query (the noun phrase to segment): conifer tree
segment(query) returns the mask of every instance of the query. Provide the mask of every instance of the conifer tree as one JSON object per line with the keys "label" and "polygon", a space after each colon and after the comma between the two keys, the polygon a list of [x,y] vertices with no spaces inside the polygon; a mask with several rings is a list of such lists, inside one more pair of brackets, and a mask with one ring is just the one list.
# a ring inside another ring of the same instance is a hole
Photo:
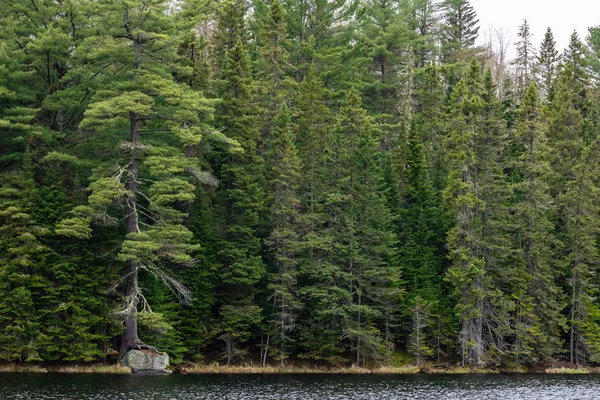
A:
{"label": "conifer tree", "polygon": [[593,301],[597,293],[597,288],[593,283],[598,272],[598,249],[596,243],[599,228],[597,215],[600,211],[596,199],[598,188],[594,179],[597,175],[598,165],[598,145],[595,143],[585,149],[580,160],[574,168],[572,178],[567,184],[566,190],[561,199],[564,209],[564,215],[566,222],[564,230],[564,262],[568,272],[567,279],[570,297],[568,313],[569,341],[569,360],[571,364],[579,365],[588,361],[597,361],[600,357],[600,329],[598,323],[600,319],[600,310],[597,303]]}
{"label": "conifer tree", "polygon": [[50,250],[40,242],[39,237],[46,233],[43,227],[36,226],[33,213],[35,190],[30,161],[26,161],[25,171],[3,172],[3,185],[0,191],[0,216],[1,220],[0,259],[2,266],[0,270],[0,292],[1,296],[0,307],[1,314],[0,323],[0,358],[7,361],[29,362],[34,361],[43,361],[40,355],[49,339],[40,329],[41,317],[39,300],[42,292],[50,285],[41,275],[42,254]]}
{"label": "conifer tree", "polygon": [[597,356],[597,334],[594,328],[597,315],[596,305],[588,300],[595,294],[595,289],[590,280],[595,273],[597,256],[597,249],[594,244],[597,231],[597,218],[589,218],[597,213],[593,194],[595,189],[593,182],[596,154],[596,144],[586,145],[586,140],[581,128],[586,124],[579,107],[581,98],[576,73],[573,64],[569,62],[559,74],[552,110],[549,132],[553,178],[551,189],[556,200],[558,216],[557,227],[557,234],[562,243],[562,247],[556,255],[567,278],[566,291],[569,297],[567,318],[569,331],[569,359],[571,363],[579,364]]}
{"label": "conifer tree", "polygon": [[444,21],[442,27],[442,35],[443,57],[446,62],[454,62],[461,59],[461,55],[466,50],[473,47],[478,36],[479,30],[477,15],[476,12],[468,0],[447,0],[443,3],[444,11]]}
{"label": "conifer tree", "polygon": [[502,230],[498,225],[502,220],[503,209],[497,205],[502,192],[502,186],[498,181],[497,155],[501,132],[496,125],[493,96],[495,92],[491,84],[491,73],[487,74],[484,82],[478,65],[474,59],[467,73],[453,91],[450,101],[451,107],[450,116],[453,121],[448,139],[450,167],[447,187],[444,193],[446,205],[456,219],[456,224],[448,233],[448,243],[452,265],[448,271],[447,279],[454,286],[458,302],[457,313],[462,325],[459,340],[462,364],[477,365],[494,362],[493,358],[504,351],[504,343],[501,333],[503,329],[503,297],[494,281],[502,265],[501,257],[503,242]]}
{"label": "conifer tree", "polygon": [[271,323],[275,329],[273,343],[275,347],[273,352],[283,366],[293,349],[293,332],[301,305],[298,299],[297,287],[298,259],[301,247],[300,238],[299,209],[300,204],[298,194],[300,175],[300,165],[291,124],[290,112],[285,103],[281,106],[274,125],[270,156],[271,166],[270,177],[272,181],[273,203],[271,209],[271,224],[272,230],[266,242],[272,252],[276,269],[270,281],[269,289],[273,292],[274,317]]}
{"label": "conifer tree", "polygon": [[599,83],[600,77],[600,27],[596,26],[588,28],[588,36],[586,37],[586,41],[589,57],[589,63],[591,74],[595,84],[597,88]]}
{"label": "conifer tree", "polygon": [[372,0],[365,3],[363,14],[364,24],[362,31],[364,45],[367,51],[366,58],[368,62],[368,73],[365,84],[365,96],[366,102],[372,112],[381,115],[381,122],[397,120],[397,115],[401,96],[400,89],[401,76],[398,72],[398,68],[407,62],[408,42],[408,28],[402,19],[399,8],[391,0]]}
{"label": "conifer tree", "polygon": [[247,8],[247,4],[246,0],[227,0],[220,3],[216,10],[216,26],[212,43],[212,60],[214,64],[214,73],[218,78],[226,66],[227,58],[227,53],[235,47],[238,40],[245,44],[249,37],[249,33],[245,20]]}
{"label": "conifer tree", "polygon": [[366,113],[360,106],[360,97],[356,91],[349,91],[336,130],[338,143],[341,149],[336,158],[340,172],[334,186],[336,192],[331,193],[328,208],[337,221],[331,221],[337,228],[332,256],[344,265],[345,272],[349,275],[350,293],[352,300],[351,310],[355,320],[347,328],[349,337],[355,341],[353,345],[356,355],[355,363],[364,365],[368,360],[379,361],[385,354],[385,350],[377,323],[394,294],[394,283],[399,279],[399,270],[394,264],[390,263],[395,239],[391,229],[391,216],[383,196],[378,192],[380,176],[378,160],[379,156],[377,131]]}
{"label": "conifer tree", "polygon": [[526,18],[519,27],[518,35],[519,39],[515,44],[516,46],[516,58],[511,62],[515,67],[515,73],[516,95],[518,99],[523,98],[525,93],[533,79],[533,74],[534,62],[536,55],[532,43],[532,34]]}
{"label": "conifer tree", "polygon": [[216,205],[220,215],[217,259],[222,265],[219,272],[220,284],[219,313],[222,323],[220,329],[226,348],[227,364],[231,363],[236,356],[243,356],[245,350],[238,348],[238,344],[247,340],[250,334],[249,329],[260,322],[260,308],[255,304],[256,285],[264,275],[265,269],[261,256],[261,236],[264,230],[263,218],[265,214],[265,178],[263,159],[257,155],[257,146],[260,136],[255,105],[256,87],[250,71],[250,61],[244,44],[239,40],[227,54],[227,64],[222,76],[224,85],[220,93],[222,101],[216,112],[216,125],[229,137],[239,142],[241,151],[227,152],[219,158],[216,173],[221,185],[216,193]]}
{"label": "conifer tree", "polygon": [[446,186],[447,170],[444,144],[445,128],[444,122],[445,104],[446,97],[444,91],[442,78],[437,67],[430,63],[425,70],[421,80],[421,83],[416,91],[418,99],[417,106],[417,113],[423,116],[419,120],[422,125],[425,157],[428,163],[432,181],[435,188],[439,194]]}
{"label": "conifer tree", "polygon": [[302,81],[309,65],[317,62],[319,66],[319,72],[326,86],[330,88],[336,85],[345,85],[355,72],[357,67],[354,56],[350,56],[352,50],[349,46],[349,42],[355,38],[355,24],[348,24],[354,17],[360,2],[355,0],[280,0],[286,14],[288,36],[292,39],[290,54],[290,64],[296,67],[296,76],[298,81]]}
{"label": "conifer tree", "polygon": [[437,340],[443,341],[438,328],[442,328],[441,315],[451,313],[445,300],[445,285],[438,277],[444,275],[445,261],[445,220],[440,197],[433,185],[423,143],[423,130],[426,125],[420,116],[413,123],[409,136],[405,175],[407,181],[402,185],[401,201],[397,217],[398,255],[398,260],[403,272],[402,283],[405,291],[403,303],[406,307],[405,313],[410,323],[403,324],[414,328],[418,327],[418,332],[414,329],[407,334],[410,351],[414,354],[417,361],[423,361],[425,357],[442,351]]}
{"label": "conifer tree", "polygon": [[418,35],[410,37],[410,46],[413,50],[415,55],[414,64],[418,69],[425,68],[429,63],[433,62],[438,53],[435,48],[435,40],[440,20],[440,7],[441,3],[436,0],[406,0],[401,5],[401,9],[408,28]]}
{"label": "conifer tree", "polygon": [[267,14],[262,36],[262,41],[259,51],[260,55],[258,79],[261,83],[260,92],[261,102],[264,109],[263,116],[262,140],[260,145],[263,149],[268,147],[272,126],[280,105],[289,97],[293,84],[292,80],[286,74],[291,68],[288,62],[289,53],[286,47],[290,47],[287,35],[284,11],[279,0],[273,1]]}
{"label": "conifer tree", "polygon": [[302,230],[302,247],[298,273],[299,293],[303,307],[298,342],[303,357],[319,360],[325,359],[333,363],[338,362],[340,350],[336,339],[335,320],[331,319],[327,303],[336,293],[330,285],[331,277],[340,275],[335,273],[337,267],[328,261],[332,238],[327,229],[323,229],[327,220],[327,216],[324,206],[330,183],[327,178],[326,162],[327,158],[326,149],[331,140],[333,128],[333,117],[327,103],[331,95],[317,75],[315,66],[311,64],[308,68],[303,81],[299,86],[296,101],[297,118],[296,128],[297,147],[302,169],[299,191],[301,211],[299,218]]}
{"label": "conifer tree", "polygon": [[561,346],[561,329],[564,325],[564,318],[561,314],[561,293],[556,284],[558,274],[551,258],[552,250],[556,243],[552,234],[554,217],[553,206],[549,191],[549,179],[548,151],[541,109],[536,88],[532,82],[521,104],[516,131],[511,145],[513,152],[508,162],[511,168],[511,215],[513,219],[511,233],[516,252],[511,275],[513,279],[512,300],[515,305],[513,348],[511,352],[516,369],[522,364],[551,359]]}
{"label": "conifer tree", "polygon": [[[471,121],[481,106],[481,81],[473,81],[480,86],[468,88],[465,80],[461,80],[454,89],[450,101],[452,106],[451,115],[454,122],[448,138],[449,155],[451,160],[448,178],[448,186],[444,193],[445,203],[456,218],[456,226],[448,233],[448,244],[452,265],[448,272],[448,280],[456,287],[457,311],[462,326],[459,338],[462,364],[480,365],[485,352],[482,334],[483,305],[486,280],[483,262],[478,255],[476,239],[477,237],[475,207],[481,206],[474,189],[474,178],[475,152],[473,147],[474,133],[470,127],[474,125]],[[478,68],[472,72],[479,74]],[[469,112],[465,116],[463,110]]]}
{"label": "conifer tree", "polygon": [[[93,234],[90,224],[115,226],[125,219],[124,234],[120,239],[120,249],[117,259],[126,265],[116,285],[125,284],[123,303],[117,314],[124,319],[125,331],[121,339],[120,358],[129,350],[144,346],[138,335],[137,323],[139,312],[151,312],[139,285],[139,271],[147,271],[161,280],[187,300],[188,292],[165,267],[174,264],[190,264],[189,252],[195,248],[188,243],[192,235],[181,223],[186,214],[179,205],[193,199],[194,187],[185,177],[185,173],[194,170],[194,161],[184,156],[185,147],[201,142],[205,126],[200,110],[208,111],[201,96],[174,82],[171,73],[170,57],[174,54],[173,43],[166,33],[172,33],[174,28],[172,17],[165,12],[169,2],[160,1],[147,4],[142,1],[97,2],[96,24],[103,27],[89,42],[89,54],[98,62],[113,66],[114,71],[104,76],[79,128],[105,136],[117,150],[113,155],[113,162],[99,168],[89,188],[91,193],[87,205],[75,207],[71,216],[57,225],[56,232],[62,235],[88,239]],[[145,173],[153,179],[146,184]]]}
{"label": "conifer tree", "polygon": [[540,89],[540,93],[548,103],[551,101],[553,96],[553,86],[557,71],[560,57],[557,49],[552,31],[549,27],[546,32],[537,55],[535,69],[538,85]]}

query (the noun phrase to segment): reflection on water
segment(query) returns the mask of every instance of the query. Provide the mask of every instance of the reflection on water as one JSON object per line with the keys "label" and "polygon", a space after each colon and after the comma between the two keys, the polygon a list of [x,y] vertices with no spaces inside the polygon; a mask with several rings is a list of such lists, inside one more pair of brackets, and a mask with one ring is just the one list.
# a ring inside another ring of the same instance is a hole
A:
{"label": "reflection on water", "polygon": [[321,400],[364,399],[382,400],[401,399],[447,400],[491,400],[548,399],[573,400],[600,399],[600,375],[396,375],[200,375],[138,376],[31,374],[0,374],[0,400],[60,399],[121,400],[169,399],[186,400],[222,399],[227,400],[255,399],[262,400],[286,399],[295,400],[316,399]]}

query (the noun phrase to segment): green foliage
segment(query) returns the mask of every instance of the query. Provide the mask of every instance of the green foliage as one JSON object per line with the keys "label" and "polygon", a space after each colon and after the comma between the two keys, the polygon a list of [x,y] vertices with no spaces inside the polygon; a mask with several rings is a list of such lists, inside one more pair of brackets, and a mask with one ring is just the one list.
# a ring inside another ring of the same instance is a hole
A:
{"label": "green foliage", "polygon": [[[513,68],[496,55],[474,47],[479,31],[476,12],[466,0],[223,0],[79,0],[45,1],[0,1],[0,271],[0,359],[12,362],[89,362],[110,359],[120,344],[120,355],[132,348],[152,345],[171,354],[172,362],[293,363],[301,359],[334,366],[352,363],[367,367],[393,361],[394,354],[410,354],[416,364],[432,361],[515,368],[567,358],[572,364],[600,363],[599,303],[597,297],[599,208],[598,195],[599,74],[600,33],[592,26],[584,45],[575,32],[560,60],[550,28],[537,52],[533,50],[528,23],[521,24]],[[482,63],[493,68],[482,74]]]}

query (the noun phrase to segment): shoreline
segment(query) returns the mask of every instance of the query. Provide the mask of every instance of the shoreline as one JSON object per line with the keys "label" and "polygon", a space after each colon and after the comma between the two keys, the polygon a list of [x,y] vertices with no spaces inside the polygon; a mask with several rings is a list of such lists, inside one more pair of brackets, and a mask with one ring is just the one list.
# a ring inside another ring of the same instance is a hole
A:
{"label": "shoreline", "polygon": [[[239,374],[251,375],[256,374],[303,374],[308,375],[312,374],[351,375],[392,375],[439,374],[443,375],[482,374],[600,374],[600,367],[569,367],[563,366],[529,370],[470,368],[465,368],[458,366],[439,367],[424,365],[419,367],[411,365],[397,367],[385,366],[374,368],[364,368],[355,366],[331,368],[321,367],[298,367],[290,366],[286,367],[274,366],[259,367],[253,366],[229,366],[194,364],[187,364],[172,368],[175,373],[194,375]],[[126,375],[132,373],[130,368],[114,364],[110,365],[100,364],[78,364],[58,365],[5,363],[0,365],[0,373],[36,373],[87,374]]]}

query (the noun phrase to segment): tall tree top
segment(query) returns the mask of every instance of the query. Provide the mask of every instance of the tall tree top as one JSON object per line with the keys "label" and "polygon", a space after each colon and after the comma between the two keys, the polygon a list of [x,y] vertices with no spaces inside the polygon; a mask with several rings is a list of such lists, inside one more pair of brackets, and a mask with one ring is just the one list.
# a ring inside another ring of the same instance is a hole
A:
{"label": "tall tree top", "polygon": [[532,43],[532,34],[526,18],[519,27],[518,35],[519,39],[515,44],[517,53],[515,60],[511,63],[515,66],[518,93],[517,94],[518,98],[521,98],[523,93],[526,91],[533,77],[533,63],[535,59],[535,52]]}
{"label": "tall tree top", "polygon": [[443,42],[453,50],[458,51],[464,50],[473,47],[478,36],[479,30],[479,21],[475,10],[470,4],[468,0],[447,0],[444,4],[445,11],[444,20],[444,25],[442,29]]}
{"label": "tall tree top", "polygon": [[545,96],[548,101],[550,101],[552,96],[552,87],[556,74],[558,63],[560,59],[555,40],[551,28],[548,28],[546,32],[538,53],[536,59],[535,74],[541,90],[541,94]]}

